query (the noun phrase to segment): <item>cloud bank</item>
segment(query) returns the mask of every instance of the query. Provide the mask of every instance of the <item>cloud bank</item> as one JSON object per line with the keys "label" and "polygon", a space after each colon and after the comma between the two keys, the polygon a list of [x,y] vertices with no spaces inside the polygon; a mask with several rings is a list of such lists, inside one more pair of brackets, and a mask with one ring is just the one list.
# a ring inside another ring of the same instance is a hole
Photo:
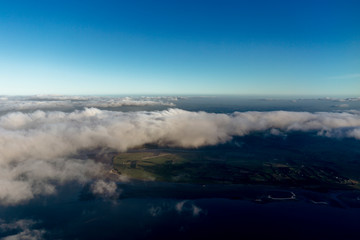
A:
{"label": "cloud bank", "polygon": [[[208,145],[214,145],[229,141],[235,136],[242,136],[256,132],[264,132],[277,135],[285,134],[292,131],[313,131],[322,136],[360,139],[360,112],[356,111],[348,112],[321,112],[317,113],[278,111],[268,112],[236,112],[232,114],[219,114],[203,112],[192,112],[179,109],[171,109],[163,111],[120,112],[101,110],[94,108],[87,108],[81,111],[77,110],[69,113],[57,111],[36,111],[31,113],[13,112],[0,116],[0,204],[17,204],[41,195],[55,193],[57,184],[61,184],[71,181],[84,182],[104,174],[104,165],[89,159],[76,159],[76,154],[80,151],[90,149],[112,149],[118,151],[122,151],[149,143],[167,146],[174,146],[188,148],[195,148]],[[112,195],[116,190],[116,186],[111,183],[99,181],[93,185],[93,191],[99,194]]]}
{"label": "cloud bank", "polygon": [[82,109],[86,107],[107,108],[114,108],[126,106],[164,106],[175,107],[174,101],[175,102],[179,99],[176,97],[94,97],[78,96],[44,95],[37,95],[35,96],[29,96],[23,97],[19,96],[15,97],[0,97],[0,112],[11,111],[27,111],[43,109],[41,110],[49,110]]}

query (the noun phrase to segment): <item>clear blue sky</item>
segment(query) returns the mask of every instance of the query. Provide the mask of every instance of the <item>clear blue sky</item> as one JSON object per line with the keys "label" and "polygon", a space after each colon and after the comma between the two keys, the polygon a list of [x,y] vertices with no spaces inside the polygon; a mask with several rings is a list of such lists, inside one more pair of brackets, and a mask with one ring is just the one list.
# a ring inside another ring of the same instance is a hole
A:
{"label": "clear blue sky", "polygon": [[0,95],[27,94],[242,94],[353,95],[360,95],[360,1],[330,1],[303,0],[295,1],[226,1],[203,1],[187,0],[145,1],[35,0],[0,0]]}

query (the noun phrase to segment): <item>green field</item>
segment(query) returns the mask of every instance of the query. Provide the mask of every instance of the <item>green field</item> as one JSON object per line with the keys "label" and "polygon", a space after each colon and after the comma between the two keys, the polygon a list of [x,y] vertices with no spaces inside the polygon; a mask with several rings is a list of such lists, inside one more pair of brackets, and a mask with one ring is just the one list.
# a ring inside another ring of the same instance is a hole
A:
{"label": "green field", "polygon": [[124,153],[120,153],[113,158],[113,165],[116,172],[132,179],[155,181],[175,182],[205,184],[258,184],[292,186],[310,188],[357,188],[358,184],[357,180],[351,178],[336,170],[341,168],[334,167],[319,161],[304,164],[304,161],[296,160],[296,156],[290,161],[285,159],[267,158],[250,154],[246,152],[233,151],[205,150],[177,150],[167,149],[163,150],[155,149],[141,150]]}

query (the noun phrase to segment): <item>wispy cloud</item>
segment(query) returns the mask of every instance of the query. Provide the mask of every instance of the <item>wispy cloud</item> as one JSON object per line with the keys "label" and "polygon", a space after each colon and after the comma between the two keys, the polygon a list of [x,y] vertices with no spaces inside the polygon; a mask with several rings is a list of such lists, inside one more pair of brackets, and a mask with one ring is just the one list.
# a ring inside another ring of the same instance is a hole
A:
{"label": "wispy cloud", "polygon": [[10,97],[0,96],[0,111],[13,111],[56,110],[69,110],[82,109],[85,107],[108,108],[116,108],[126,106],[162,106],[175,107],[174,101],[175,102],[179,99],[176,97],[96,97],[74,96],[50,95],[36,95],[36,96]]}
{"label": "wispy cloud", "polygon": [[192,201],[184,200],[179,202],[175,205],[175,209],[179,214],[186,213],[190,213],[194,216],[198,216],[203,210],[199,207],[192,203]]}
{"label": "wispy cloud", "polygon": [[352,79],[360,78],[360,73],[356,73],[358,74],[348,74],[344,75],[336,76],[329,77],[329,79],[337,80],[341,80]]}
{"label": "wispy cloud", "polygon": [[112,181],[108,182],[107,182],[103,180],[98,180],[91,185],[91,190],[93,194],[99,196],[107,198],[117,198],[119,195],[119,191],[117,191],[117,187],[115,182]]}
{"label": "wispy cloud", "polygon": [[23,219],[8,223],[7,223],[0,219],[0,231],[3,233],[8,233],[10,234],[5,237],[1,239],[4,240],[25,240],[23,239],[30,240],[39,240],[43,239],[43,235],[45,234],[45,230],[41,229],[33,229],[34,225],[38,224],[37,223],[36,221],[29,219]]}

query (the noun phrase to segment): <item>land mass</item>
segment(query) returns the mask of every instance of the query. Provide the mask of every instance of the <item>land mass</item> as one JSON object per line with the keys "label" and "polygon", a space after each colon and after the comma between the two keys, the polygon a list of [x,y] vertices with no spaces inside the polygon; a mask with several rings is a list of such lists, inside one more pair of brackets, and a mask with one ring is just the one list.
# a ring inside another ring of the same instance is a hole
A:
{"label": "land mass", "polygon": [[319,189],[358,189],[359,185],[357,180],[347,176],[345,172],[339,172],[338,168],[319,162],[306,163],[302,162],[278,159],[260,160],[249,159],[249,156],[244,156],[244,153],[240,151],[205,150],[163,149],[139,149],[124,153],[120,153],[113,157],[113,172],[134,179],[152,181],[203,184],[258,184],[280,186],[289,186]]}

